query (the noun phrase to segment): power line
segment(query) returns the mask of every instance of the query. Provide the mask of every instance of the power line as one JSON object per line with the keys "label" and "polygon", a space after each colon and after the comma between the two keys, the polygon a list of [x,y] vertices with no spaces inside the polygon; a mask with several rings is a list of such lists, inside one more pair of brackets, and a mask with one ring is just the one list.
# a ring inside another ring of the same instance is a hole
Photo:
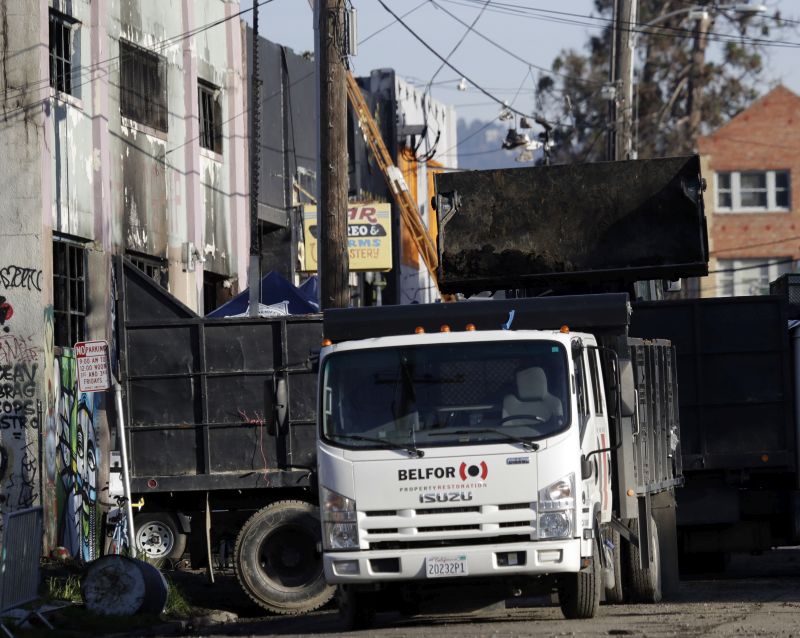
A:
{"label": "power line", "polygon": [[[579,77],[553,71],[552,69],[533,63],[520,56],[474,28],[469,29],[478,36],[513,58],[522,63],[528,66],[544,72],[550,75],[554,75],[586,84],[591,85],[597,85],[602,83],[584,79]],[[435,6],[441,10],[453,19],[463,25],[468,26],[463,20],[442,6],[435,0],[428,0]],[[447,2],[452,0],[443,0]]]}
{"label": "power line", "polygon": [[[393,26],[398,22],[392,21],[382,27],[372,33],[368,36],[358,42],[358,45],[362,45],[380,33]],[[427,4],[429,0],[424,0],[410,10],[400,16],[404,18],[407,16],[416,11],[423,6]]]}
{"label": "power line", "polygon": [[[430,45],[385,4],[384,0],[377,0],[380,5],[389,13],[417,40],[436,57],[447,65],[449,68],[469,82],[477,89],[485,95],[497,103],[507,108],[511,112],[524,117],[534,117],[533,115],[524,113],[512,107],[505,105],[504,101],[494,95],[457,68],[453,64],[448,61],[437,51]],[[554,124],[549,121],[548,124]],[[537,118],[543,120],[542,118]]]}
{"label": "power line", "polygon": [[[594,28],[604,28],[596,22],[611,23],[612,19],[601,16],[596,16],[528,7],[509,3],[495,2],[492,11],[496,13],[540,21],[551,22]],[[671,37],[683,39],[694,37],[694,30],[685,28],[666,25],[655,25],[651,27],[646,23],[630,22],[624,23],[629,27],[623,30],[648,35],[655,35],[659,37]],[[716,42],[734,42],[739,43],[743,41],[756,45],[783,48],[800,48],[800,43],[791,41],[762,39],[749,36],[745,37],[723,33],[708,31],[709,40]],[[477,0],[439,0],[464,7],[472,6]],[[542,14],[554,14],[553,18]]]}

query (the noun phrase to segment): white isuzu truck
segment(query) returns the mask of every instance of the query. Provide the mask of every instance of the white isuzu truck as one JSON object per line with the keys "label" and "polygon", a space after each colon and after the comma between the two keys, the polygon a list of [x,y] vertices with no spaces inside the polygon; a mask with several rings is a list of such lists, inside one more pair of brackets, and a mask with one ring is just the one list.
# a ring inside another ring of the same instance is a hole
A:
{"label": "white isuzu truck", "polygon": [[665,341],[645,341],[628,338],[630,307],[626,293],[331,310],[324,313],[324,338],[320,357],[317,462],[325,580],[339,586],[339,609],[351,627],[367,626],[377,610],[393,608],[412,613],[430,604],[440,609],[473,607],[535,592],[556,592],[566,618],[592,618],[600,601],[656,601],[677,579],[674,488],[681,484],[676,380],[672,347]]}

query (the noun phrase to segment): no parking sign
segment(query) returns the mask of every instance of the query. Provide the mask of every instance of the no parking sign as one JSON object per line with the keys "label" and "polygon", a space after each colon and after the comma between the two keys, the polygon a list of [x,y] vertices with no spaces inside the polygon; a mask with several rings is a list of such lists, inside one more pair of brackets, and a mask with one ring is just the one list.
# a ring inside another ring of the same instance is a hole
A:
{"label": "no parking sign", "polygon": [[109,349],[107,341],[88,341],[75,343],[74,349],[77,365],[78,387],[80,392],[104,391],[110,387],[109,360]]}

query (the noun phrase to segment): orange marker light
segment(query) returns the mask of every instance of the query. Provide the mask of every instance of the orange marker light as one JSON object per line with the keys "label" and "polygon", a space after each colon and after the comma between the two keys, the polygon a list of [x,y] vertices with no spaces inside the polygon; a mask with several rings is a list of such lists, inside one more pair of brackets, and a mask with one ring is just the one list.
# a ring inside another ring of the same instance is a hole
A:
{"label": "orange marker light", "polygon": [[769,460],[769,455],[765,454],[764,453],[761,457],[761,461],[765,463],[767,463]]}
{"label": "orange marker light", "polygon": [[415,334],[424,334],[425,332],[425,331],[424,327],[420,326],[417,326],[415,329]]}
{"label": "orange marker light", "polygon": [[445,324],[440,327],[440,332],[450,333],[450,329],[449,325]]}
{"label": "orange marker light", "polygon": [[465,330],[468,331],[474,331],[476,330],[476,326],[474,324],[470,323],[466,325]]}
{"label": "orange marker light", "polygon": [[559,332],[567,334],[571,331],[567,325],[562,325]]}
{"label": "orange marker light", "polygon": [[330,346],[332,345],[332,341],[329,339],[326,338],[322,340],[321,345],[324,347]]}

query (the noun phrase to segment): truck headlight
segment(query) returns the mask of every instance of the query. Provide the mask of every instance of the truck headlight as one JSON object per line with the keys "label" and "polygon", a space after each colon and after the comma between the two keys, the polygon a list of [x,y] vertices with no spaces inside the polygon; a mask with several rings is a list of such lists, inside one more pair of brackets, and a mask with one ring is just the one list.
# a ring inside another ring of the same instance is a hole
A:
{"label": "truck headlight", "polygon": [[574,472],[547,486],[539,491],[538,512],[538,539],[571,538],[574,525],[574,512],[575,504],[574,493],[575,489]]}
{"label": "truck headlight", "polygon": [[355,501],[321,486],[321,515],[323,527],[323,549],[328,550],[351,550],[359,548],[358,529],[356,507]]}

